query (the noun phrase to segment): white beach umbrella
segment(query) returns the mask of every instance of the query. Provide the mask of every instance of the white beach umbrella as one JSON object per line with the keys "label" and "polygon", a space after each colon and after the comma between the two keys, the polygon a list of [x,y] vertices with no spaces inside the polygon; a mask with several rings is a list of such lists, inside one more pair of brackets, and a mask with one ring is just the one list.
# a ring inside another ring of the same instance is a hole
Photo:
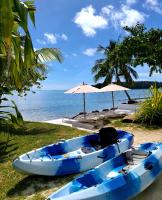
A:
{"label": "white beach umbrella", "polygon": [[129,90],[131,89],[115,84],[112,83],[100,89],[100,92],[112,92],[112,99],[113,107],[113,111],[114,109],[114,93],[113,92],[116,91],[122,91]]}
{"label": "white beach umbrella", "polygon": [[80,94],[78,93],[83,94],[83,99],[84,113],[84,117],[86,116],[85,111],[86,110],[85,107],[85,94],[88,93],[93,93],[100,92],[100,90],[90,85],[86,84],[83,82],[84,83],[71,89],[66,91],[65,93],[68,94]]}

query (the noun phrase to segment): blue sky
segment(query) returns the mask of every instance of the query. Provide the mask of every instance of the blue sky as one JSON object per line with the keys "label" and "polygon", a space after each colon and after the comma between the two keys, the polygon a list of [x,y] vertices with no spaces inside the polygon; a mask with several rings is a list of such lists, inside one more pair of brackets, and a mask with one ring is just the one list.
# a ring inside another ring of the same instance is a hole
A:
{"label": "blue sky", "polygon": [[[84,82],[91,84],[94,84],[93,77],[91,71],[91,69],[95,62],[95,60],[102,57],[102,53],[96,53],[96,49],[100,44],[104,46],[108,44],[110,39],[116,40],[120,37],[121,39],[125,34],[121,28],[126,25],[130,26],[134,25],[138,22],[144,23],[149,28],[153,27],[157,28],[161,28],[162,12],[162,1],[158,0],[95,0],[36,0],[35,2],[37,11],[36,12],[36,28],[31,27],[31,33],[34,45],[35,48],[52,47],[56,47],[60,49],[63,55],[64,59],[63,63],[61,64],[54,62],[49,63],[48,68],[48,78],[42,83],[43,89],[67,89]],[[155,74],[151,77],[148,77],[148,66],[138,67],[137,70],[139,74],[139,80],[152,80],[161,81],[161,74]]]}

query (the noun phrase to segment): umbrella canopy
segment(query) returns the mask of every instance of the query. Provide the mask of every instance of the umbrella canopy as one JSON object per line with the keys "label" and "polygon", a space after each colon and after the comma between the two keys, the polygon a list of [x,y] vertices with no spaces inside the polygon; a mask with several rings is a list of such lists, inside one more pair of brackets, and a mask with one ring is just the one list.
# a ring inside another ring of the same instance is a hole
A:
{"label": "umbrella canopy", "polygon": [[100,88],[100,92],[105,92],[112,91],[110,92],[119,91],[129,90],[131,89],[121,86],[120,86],[116,84],[110,83],[112,84],[110,84],[106,86],[101,89]]}
{"label": "umbrella canopy", "polygon": [[116,91],[124,91],[129,90],[131,89],[115,84],[112,83],[100,89],[100,92],[112,92],[112,99],[113,107],[113,111],[114,109],[114,93],[113,92]]}
{"label": "umbrella canopy", "polygon": [[90,85],[84,83],[71,89],[66,91],[65,93],[69,94],[82,93],[91,93],[100,92],[100,90]]}
{"label": "umbrella canopy", "polygon": [[83,82],[84,83],[71,89],[66,91],[65,93],[68,94],[79,94],[79,93],[83,94],[83,99],[84,113],[84,117],[86,116],[85,113],[86,113],[85,110],[85,94],[88,93],[93,93],[100,92],[100,90],[90,85],[86,84]]}

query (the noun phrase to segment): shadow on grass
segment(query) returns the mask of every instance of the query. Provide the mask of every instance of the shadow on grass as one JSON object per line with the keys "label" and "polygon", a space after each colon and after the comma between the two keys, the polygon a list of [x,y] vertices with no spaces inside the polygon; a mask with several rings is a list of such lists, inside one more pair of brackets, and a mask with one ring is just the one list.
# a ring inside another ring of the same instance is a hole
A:
{"label": "shadow on grass", "polygon": [[2,127],[1,126],[1,131],[5,133],[7,133],[11,135],[32,135],[43,134],[47,134],[55,132],[58,130],[58,127],[53,125],[53,124],[42,123],[36,122],[25,122],[24,125],[23,125],[18,128],[13,127],[11,124],[7,124]]}
{"label": "shadow on grass", "polygon": [[32,135],[45,134],[52,133],[50,132],[55,132],[56,130],[56,128],[50,129],[41,127],[39,128],[38,127],[29,129],[24,128],[20,128],[11,132],[13,133],[11,134],[16,135]]}
{"label": "shadow on grass", "polygon": [[61,177],[52,177],[40,176],[32,175],[25,178],[15,185],[16,186],[12,188],[7,192],[7,196],[11,198],[13,197],[24,196],[29,196],[35,194],[35,193],[39,192],[53,188],[53,190],[55,190],[62,186],[73,179],[74,175],[65,176]]}
{"label": "shadow on grass", "polygon": [[14,155],[13,153],[18,149],[17,144],[18,143],[12,143],[12,140],[11,140],[4,142],[0,142],[0,163],[2,163],[6,161],[6,160]]}

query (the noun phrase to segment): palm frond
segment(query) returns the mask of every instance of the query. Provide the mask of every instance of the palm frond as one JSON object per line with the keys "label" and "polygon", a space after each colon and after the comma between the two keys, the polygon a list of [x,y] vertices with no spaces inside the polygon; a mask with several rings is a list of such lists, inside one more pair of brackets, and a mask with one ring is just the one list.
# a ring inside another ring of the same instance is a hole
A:
{"label": "palm frond", "polygon": [[36,56],[37,54],[38,62],[42,63],[51,61],[56,60],[60,62],[62,62],[63,58],[61,53],[59,49],[55,48],[41,48],[43,49],[36,50],[35,52]]}
{"label": "palm frond", "polygon": [[101,45],[99,45],[97,49],[97,52],[103,52],[107,49]]}
{"label": "palm frond", "polygon": [[138,79],[138,77],[139,77],[137,72],[135,72],[137,71],[132,68],[133,67],[127,66],[129,73],[134,77],[132,78]]}

